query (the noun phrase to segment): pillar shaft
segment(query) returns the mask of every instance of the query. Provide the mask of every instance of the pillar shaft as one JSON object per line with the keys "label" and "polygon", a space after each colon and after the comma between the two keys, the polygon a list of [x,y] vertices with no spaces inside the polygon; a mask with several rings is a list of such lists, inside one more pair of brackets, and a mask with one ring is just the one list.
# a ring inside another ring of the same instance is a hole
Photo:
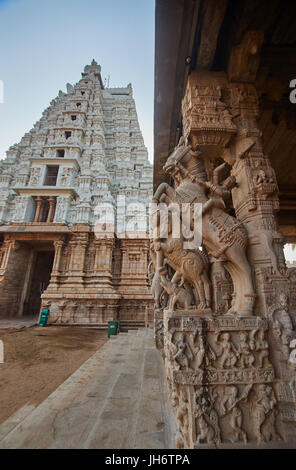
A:
{"label": "pillar shaft", "polygon": [[39,222],[41,217],[41,213],[43,202],[43,201],[42,197],[37,196],[36,199],[36,207],[34,219],[34,222]]}
{"label": "pillar shaft", "polygon": [[[283,238],[277,228],[276,213],[279,205],[276,176],[263,149],[260,130],[257,123],[258,99],[255,87],[249,83],[230,83],[223,72],[192,72],[189,78],[182,107],[184,136],[189,140],[181,142],[163,168],[175,182],[171,188],[163,184],[155,193],[154,200],[160,202],[164,193],[167,201],[202,204],[202,237],[203,250],[187,250],[182,240],[173,239],[170,232],[166,238],[154,238],[152,250],[155,274],[152,283],[157,309],[155,314],[156,344],[163,354],[169,393],[178,428],[177,447],[221,447],[230,442],[243,449],[247,442],[251,446],[282,445],[282,441],[295,444],[294,432],[296,395],[290,384],[296,382],[294,366],[291,362],[291,340],[296,337],[289,306],[292,281],[288,276],[283,255]],[[230,199],[235,210],[235,218],[225,209]]]}

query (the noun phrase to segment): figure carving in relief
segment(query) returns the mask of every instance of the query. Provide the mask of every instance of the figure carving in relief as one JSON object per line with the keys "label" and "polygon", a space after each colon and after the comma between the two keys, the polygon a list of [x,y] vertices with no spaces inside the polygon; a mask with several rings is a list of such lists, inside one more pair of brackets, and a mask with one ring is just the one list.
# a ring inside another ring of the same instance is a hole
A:
{"label": "figure carving in relief", "polygon": [[26,211],[27,203],[28,203],[28,199],[25,195],[25,197],[21,196],[17,196],[15,199],[15,209],[14,216],[15,220],[20,220],[23,218]]}
{"label": "figure carving in relief", "polygon": [[256,362],[256,367],[260,367],[259,368],[271,366],[271,364],[269,358],[269,347],[268,342],[264,339],[265,334],[264,329],[259,329],[261,330],[255,330],[254,334],[253,335],[255,342],[255,348],[257,361]]}
{"label": "figure carving in relief", "polygon": [[156,320],[155,325],[155,339],[156,347],[159,349],[163,349],[164,345],[164,329],[163,320]]}
{"label": "figure carving in relief", "polygon": [[198,249],[194,252],[184,248],[184,240],[182,236],[178,239],[173,237],[172,230],[172,223],[173,211],[169,211],[168,226],[168,237],[164,242],[159,238],[155,239],[154,243],[154,247],[159,256],[157,256],[158,262],[157,264],[158,270],[162,268],[164,258],[166,259],[168,264],[176,271],[171,281],[176,286],[181,280],[182,284],[186,281],[195,288],[198,298],[196,298],[197,309],[204,309],[210,307],[210,284],[208,276],[208,263],[206,255]]}
{"label": "figure carving in relief", "polygon": [[248,332],[241,332],[239,336],[239,342],[238,351],[240,355],[237,365],[240,367],[250,367],[254,365],[255,359],[254,355],[252,351],[253,350],[255,346],[254,342],[252,338],[249,338],[249,336]]}
{"label": "figure carving in relief", "polygon": [[214,309],[216,312],[221,314],[226,313],[230,309],[232,301],[232,282],[228,271],[224,268],[222,260],[218,260],[212,257],[211,260],[211,277],[213,289],[213,293]]}
{"label": "figure carving in relief", "polygon": [[72,168],[65,168],[67,167],[63,168],[60,179],[61,183],[62,186],[66,186],[68,183],[69,177],[71,176],[72,172]]}
{"label": "figure carving in relief", "polygon": [[289,312],[289,299],[288,295],[282,292],[279,296],[279,303],[275,306],[270,309],[270,314],[272,321],[272,327],[274,328],[275,332],[282,342],[285,356],[288,357],[290,349],[289,345],[292,339],[296,336],[291,318]]}
{"label": "figure carving in relief", "polygon": [[[259,239],[263,249],[265,250],[265,256],[270,259],[274,273],[279,274],[278,260],[275,252],[274,241],[274,237],[279,235],[274,218],[269,216],[264,215],[261,220],[258,220],[256,230],[252,231]],[[255,168],[253,171],[253,181],[254,189],[258,195],[260,197],[264,199],[276,192],[277,186],[274,170],[270,167],[266,166],[268,164],[265,158],[254,161]]]}
{"label": "figure carving in relief", "polygon": [[239,402],[247,400],[248,396],[253,384],[248,384],[245,388],[240,397],[239,394],[239,389],[235,386],[229,386],[225,388],[223,392],[223,396],[220,405],[221,417],[225,416],[229,416],[229,423],[231,430],[230,437],[230,441],[233,443],[237,442],[241,440],[246,443],[247,441],[247,434],[242,428],[243,419],[243,415],[239,406]]}
{"label": "figure carving in relief", "polygon": [[202,366],[206,368],[213,367],[213,362],[217,359],[216,355],[214,351],[207,340],[206,334],[202,332],[197,329],[194,334],[193,339],[193,353],[195,357],[194,363],[196,369],[200,369]]}
{"label": "figure carving in relief", "polygon": [[167,293],[169,297],[169,309],[174,310],[176,305],[179,308],[184,309],[190,309],[193,301],[193,296],[189,290],[185,288],[184,283],[182,287],[181,283],[177,284],[167,279],[166,274],[167,271],[166,268],[160,268],[159,271],[160,279],[160,283],[163,288]]}
{"label": "figure carving in relief", "polygon": [[217,361],[221,369],[228,368],[232,368],[236,365],[238,360],[240,356],[239,352],[236,347],[231,340],[230,333],[226,332],[222,332],[217,338],[216,343],[217,348],[216,349]]}
{"label": "figure carving in relief", "polygon": [[[164,290],[160,282],[160,274],[156,270],[156,255],[153,244],[152,242],[150,249],[150,253],[151,261],[148,267],[149,278],[151,279],[151,289],[152,295],[154,299],[154,309],[160,309],[166,306],[167,302],[167,295],[162,300]],[[163,300],[163,302],[160,301]],[[165,260],[164,263],[165,265]]]}
{"label": "figure carving in relief", "polygon": [[266,257],[270,257],[270,259],[273,271],[276,274],[280,274],[278,263],[278,260],[275,252],[274,243],[274,235],[278,236],[278,233],[274,230],[268,230],[264,227],[261,226],[264,225],[260,223],[260,227],[256,230],[253,232],[259,239],[262,247],[265,251]]}
{"label": "figure carving in relief", "polygon": [[37,167],[33,168],[32,167],[31,174],[31,182],[30,180],[31,185],[37,185],[39,183],[39,179],[41,174],[41,168],[35,168]]}
{"label": "figure carving in relief", "polygon": [[273,389],[270,385],[264,384],[260,384],[258,387],[256,397],[256,405],[254,417],[255,425],[255,431],[257,439],[258,444],[264,441],[268,441],[277,439],[281,439],[277,432],[276,427],[276,419],[277,411],[276,407],[277,401]]}
{"label": "figure carving in relief", "polygon": [[68,199],[67,198],[59,197],[58,196],[57,201],[58,199],[56,211],[55,218],[58,221],[64,221],[64,220],[66,216]]}
{"label": "figure carving in relief", "polygon": [[193,355],[189,345],[188,344],[186,338],[186,334],[182,332],[179,332],[179,337],[176,337],[176,333],[175,329],[171,329],[171,342],[175,345],[175,350],[172,354],[172,357],[175,362],[177,362],[179,369],[192,369],[189,367],[191,359],[193,359]]}
{"label": "figure carving in relief", "polygon": [[67,303],[66,301],[62,301],[58,303],[58,308],[59,308],[57,316],[53,319],[52,323],[62,323],[64,318],[64,311],[67,305]]}
{"label": "figure carving in relief", "polygon": [[[175,204],[189,203],[193,209],[193,203],[202,203],[202,226],[203,244],[209,254],[217,258],[225,258],[225,266],[231,276],[234,287],[235,301],[233,306],[229,309],[228,313],[235,313],[245,316],[253,314],[253,306],[255,297],[251,270],[246,255],[246,248],[248,241],[248,236],[244,224],[225,212],[225,205],[222,199],[230,191],[222,185],[212,185],[207,179],[203,161],[199,156],[200,152],[193,152],[190,145],[185,144],[184,138],[182,138],[172,154],[168,158],[164,170],[172,176],[174,183],[174,188],[166,183],[161,183],[155,193],[153,199],[154,203],[163,202],[170,207]],[[219,195],[219,198],[215,196],[211,197],[206,193],[210,190]],[[168,241],[171,250],[180,250]],[[189,229],[193,229],[193,220]],[[199,271],[195,276],[201,276]],[[163,249],[160,243],[159,249]],[[170,263],[168,255],[166,254],[168,261]],[[234,183],[230,182],[230,186]]]}
{"label": "figure carving in relief", "polygon": [[196,444],[203,442],[210,444],[217,444],[221,442],[221,437],[219,425],[219,420],[218,415],[214,407],[211,394],[206,387],[198,387],[195,391],[195,399],[194,410],[193,415],[196,420]]}
{"label": "figure carving in relief", "polygon": [[181,435],[181,438],[177,439],[176,446],[178,448],[183,448],[188,446],[189,430],[189,409],[188,392],[185,387],[180,389],[180,394],[178,397],[177,411],[176,416],[179,431]]}

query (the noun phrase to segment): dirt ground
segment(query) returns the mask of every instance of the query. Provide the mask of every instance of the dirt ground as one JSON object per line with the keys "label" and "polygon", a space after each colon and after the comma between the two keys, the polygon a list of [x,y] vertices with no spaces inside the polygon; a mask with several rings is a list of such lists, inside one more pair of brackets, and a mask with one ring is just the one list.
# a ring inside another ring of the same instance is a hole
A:
{"label": "dirt ground", "polygon": [[107,341],[107,331],[92,330],[74,327],[58,327],[50,326],[45,328],[39,327],[26,328],[22,330],[0,329],[0,338],[4,343],[4,363],[0,365],[0,423],[4,421],[17,410],[26,404],[38,405],[98,349]]}

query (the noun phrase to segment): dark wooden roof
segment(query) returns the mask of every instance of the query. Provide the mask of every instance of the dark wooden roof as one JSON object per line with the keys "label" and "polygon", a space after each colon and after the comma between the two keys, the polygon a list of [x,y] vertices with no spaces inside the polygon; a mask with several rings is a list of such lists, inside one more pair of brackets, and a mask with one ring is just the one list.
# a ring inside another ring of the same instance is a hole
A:
{"label": "dark wooden roof", "polygon": [[259,125],[263,133],[264,151],[270,158],[277,175],[280,188],[281,216],[288,214],[296,219],[296,106],[289,102],[289,83],[296,75],[296,0],[156,0],[155,72],[154,133],[154,188],[166,178],[162,171],[162,167],[168,155],[176,144],[182,131],[181,126],[181,103],[188,75],[193,70],[204,70],[226,71],[232,47],[241,43],[247,30],[263,30],[264,36],[256,82],[260,98],[260,112]]}

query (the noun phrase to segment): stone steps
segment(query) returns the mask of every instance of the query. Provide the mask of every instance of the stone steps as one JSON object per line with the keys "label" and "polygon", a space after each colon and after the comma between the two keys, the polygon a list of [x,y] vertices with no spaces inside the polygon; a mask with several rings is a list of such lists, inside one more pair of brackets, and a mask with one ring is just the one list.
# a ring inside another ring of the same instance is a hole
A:
{"label": "stone steps", "polygon": [[164,396],[162,361],[153,341],[153,330],[146,328],[114,336],[41,404],[22,418],[7,421],[0,426],[0,448],[28,448],[32,449],[89,448],[99,449],[108,448],[126,449],[133,448],[143,448],[152,449],[169,448],[169,434],[166,404]]}

